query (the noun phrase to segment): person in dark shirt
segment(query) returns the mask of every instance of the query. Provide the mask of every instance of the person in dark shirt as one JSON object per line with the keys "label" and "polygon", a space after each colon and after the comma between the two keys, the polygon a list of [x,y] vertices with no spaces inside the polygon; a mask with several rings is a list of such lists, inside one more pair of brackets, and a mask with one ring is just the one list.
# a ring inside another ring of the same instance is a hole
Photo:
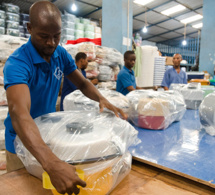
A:
{"label": "person in dark shirt", "polygon": [[[63,101],[66,96],[76,90],[78,88],[66,77],[64,77],[62,92],[60,106],[60,111],[61,111],[65,110],[63,108]],[[85,53],[81,52],[80,52],[76,54],[75,58],[75,62],[78,68],[78,69],[82,74],[86,79],[86,73],[85,69],[87,68],[88,62],[87,55]]]}

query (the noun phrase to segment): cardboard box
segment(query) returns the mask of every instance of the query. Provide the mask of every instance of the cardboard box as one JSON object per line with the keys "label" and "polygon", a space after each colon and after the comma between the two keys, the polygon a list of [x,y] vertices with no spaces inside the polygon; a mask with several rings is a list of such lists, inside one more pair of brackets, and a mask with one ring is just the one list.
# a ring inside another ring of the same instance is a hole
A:
{"label": "cardboard box", "polygon": [[174,65],[173,62],[173,57],[166,57],[166,65]]}

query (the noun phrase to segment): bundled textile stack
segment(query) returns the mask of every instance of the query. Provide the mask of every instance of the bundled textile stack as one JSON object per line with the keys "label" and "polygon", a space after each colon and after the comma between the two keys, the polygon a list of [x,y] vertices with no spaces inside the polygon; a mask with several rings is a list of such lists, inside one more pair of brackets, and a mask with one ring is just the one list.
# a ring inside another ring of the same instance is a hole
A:
{"label": "bundled textile stack", "polygon": [[66,40],[75,40],[81,38],[88,38],[92,39],[97,38],[101,38],[101,28],[99,27],[97,27],[97,23],[92,21],[90,21],[90,19],[83,18],[79,18],[74,15],[64,11],[64,15],[62,15],[62,30],[61,43],[64,44],[68,41]]}
{"label": "bundled textile stack", "polygon": [[1,10],[0,11],[0,35],[3,34],[5,34],[5,11]]}
{"label": "bundled textile stack", "polygon": [[[40,132],[42,138],[56,156],[63,161],[75,165],[77,172],[85,174],[83,179],[88,185],[84,188],[80,188],[80,194],[93,194],[100,195],[109,194],[122,180],[129,172],[131,168],[131,161],[132,157],[128,149],[130,146],[135,145],[141,141],[137,137],[138,132],[126,121],[121,119],[110,113],[100,113],[93,111],[72,111],[68,112],[58,112],[44,115],[35,119],[34,120]],[[16,153],[23,163],[29,173],[41,179],[44,171],[40,164],[23,145],[18,136],[16,136],[15,144]],[[52,191],[54,195],[58,191]]]}
{"label": "bundled textile stack", "polygon": [[70,14],[65,11],[64,14],[63,16],[62,14],[62,26],[61,41],[62,43],[66,43],[67,40],[74,40],[75,38],[75,28],[76,16],[72,14]]}
{"label": "bundled textile stack", "polygon": [[[99,110],[99,103],[95,101],[90,99],[83,94],[80,90],[75,90],[75,91],[71,93],[66,96],[63,102],[63,106],[65,111],[84,110],[86,111]],[[123,95],[117,91],[105,89],[99,89],[99,92],[112,104],[120,108],[127,114],[128,114],[130,106],[129,100]]]}
{"label": "bundled textile stack", "polygon": [[89,62],[88,66],[86,70],[87,76],[87,78],[92,79],[97,78],[101,82],[116,81],[117,75],[120,71],[119,66],[123,64],[123,55],[115,49],[106,47],[98,46],[92,43],[79,43],[81,44],[71,45],[66,45],[64,46],[67,51],[71,54],[74,59],[75,55],[79,52],[83,52],[87,54]]}
{"label": "bundled textile stack", "polygon": [[129,119],[137,126],[142,128],[155,130],[168,128],[167,127],[175,121],[180,121],[184,114],[186,109],[185,104],[183,97],[180,93],[176,91],[161,92],[157,91],[137,90],[129,93],[126,96],[129,100],[131,104],[129,112]]}
{"label": "bundled textile stack", "polygon": [[198,109],[201,103],[204,98],[204,93],[205,93],[201,88],[201,84],[199,83],[191,83],[187,84],[172,84],[170,85],[170,89],[177,91],[179,91],[183,96],[186,104],[186,108],[189,109]]}
{"label": "bundled textile stack", "polygon": [[18,36],[20,35],[19,27],[19,23],[20,19],[19,12],[20,8],[18,6],[11,4],[6,3],[2,3],[2,6],[5,12],[5,17],[6,15],[5,21],[6,33],[7,35]]}

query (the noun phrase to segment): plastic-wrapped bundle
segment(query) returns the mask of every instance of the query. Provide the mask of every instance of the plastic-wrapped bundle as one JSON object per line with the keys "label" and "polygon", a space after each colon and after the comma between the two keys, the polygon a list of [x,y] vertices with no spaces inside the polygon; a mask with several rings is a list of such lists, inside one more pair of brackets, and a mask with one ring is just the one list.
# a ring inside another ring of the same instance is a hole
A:
{"label": "plastic-wrapped bundle", "polygon": [[[173,89],[181,92],[184,98],[187,110],[188,109],[198,109],[199,107],[199,106],[204,98],[204,92],[201,88],[201,84],[199,83],[190,83],[183,86],[182,84],[174,84]],[[171,86],[170,87],[171,89]]]}
{"label": "plastic-wrapped bundle", "polygon": [[1,10],[0,11],[0,19],[5,19],[5,11]]}
{"label": "plastic-wrapped bundle", "polygon": [[2,87],[0,87],[0,106],[3,106],[8,104],[7,101],[6,92],[4,88]]}
{"label": "plastic-wrapped bundle", "polygon": [[8,112],[8,107],[6,106],[0,106],[0,130],[1,130],[5,129],[4,122],[5,118],[6,119]]}
{"label": "plastic-wrapped bundle", "polygon": [[99,64],[111,66],[113,67],[116,66],[120,64],[122,65],[123,63],[123,56],[120,52],[115,49],[106,47],[98,46],[97,45],[96,52],[97,61]]}
{"label": "plastic-wrapped bundle", "polygon": [[99,72],[100,72],[98,76],[99,81],[110,81],[112,76],[112,70],[109,66],[101,65],[99,67]]}
{"label": "plastic-wrapped bundle", "polygon": [[[75,165],[77,170],[81,170],[84,174],[84,180],[87,184],[87,188],[80,188],[80,194],[99,195],[108,194],[129,172],[131,168],[131,156],[128,149],[131,145],[138,142],[137,135],[138,132],[126,121],[121,119],[110,113],[104,113],[100,114],[96,112],[78,111],[74,112],[60,112],[44,115],[35,119],[36,124],[44,141],[50,148],[55,155],[63,161]],[[15,147],[17,155],[22,161],[29,173],[39,178],[41,178],[43,171],[42,167],[32,155],[28,151],[17,136],[15,142]]]}
{"label": "plastic-wrapped bundle", "polygon": [[215,98],[215,91],[214,93],[210,93],[210,94],[206,96],[200,105],[199,109],[200,121],[202,125],[202,126],[206,131],[206,132],[212,136],[215,136],[215,106],[214,102]]}
{"label": "plastic-wrapped bundle", "polygon": [[94,61],[90,62],[89,61],[87,68],[86,67],[85,71],[97,70],[98,68],[98,63]]}
{"label": "plastic-wrapped bundle", "polygon": [[80,18],[80,22],[83,24],[90,24],[90,20],[85,18]]}
{"label": "plastic-wrapped bundle", "polygon": [[135,90],[137,91],[133,91],[126,95],[130,102],[129,119],[137,126],[148,129],[154,129],[154,130],[167,128],[171,123],[175,121],[179,121],[183,116],[186,110],[184,101],[182,95],[179,94],[181,93],[175,92],[164,92],[144,90]]}
{"label": "plastic-wrapped bundle", "polygon": [[95,33],[90,31],[85,31],[84,33],[84,37],[87,38],[94,39],[95,35]]}
{"label": "plastic-wrapped bundle", "polygon": [[116,89],[116,82],[114,81],[110,81],[106,82],[99,82],[98,84],[98,88],[111,89]]}
{"label": "plastic-wrapped bundle", "polygon": [[62,20],[63,22],[67,21],[71,22],[75,22],[76,18],[76,16],[72,14],[67,13],[69,12],[64,11],[64,15],[62,15]]}
{"label": "plastic-wrapped bundle", "polygon": [[94,60],[96,56],[95,53],[95,49],[96,47],[94,43],[80,43],[79,45],[78,43],[78,48],[79,52],[84,52],[87,56],[89,60]]}
{"label": "plastic-wrapped bundle", "polygon": [[75,57],[78,52],[78,45],[74,45],[68,44],[70,45],[64,45],[64,47],[67,51],[73,58],[74,60],[75,58]]}
{"label": "plastic-wrapped bundle", "polygon": [[172,90],[181,91],[182,88],[186,86],[186,84],[180,84],[172,83],[169,88],[169,90]]}
{"label": "plastic-wrapped bundle", "polygon": [[[71,93],[66,96],[63,102],[63,106],[65,111],[82,110],[88,110],[86,111],[95,110],[99,111],[99,103],[95,101],[90,99],[83,94],[80,90],[75,90],[75,91]],[[125,113],[129,113],[128,112],[130,105],[128,100],[125,96],[120,93],[116,91],[105,89],[99,89],[100,93],[112,104],[117,107],[122,109]]]}
{"label": "plastic-wrapped bundle", "polygon": [[94,26],[89,24],[85,24],[84,27],[84,31],[86,31],[93,32],[94,34],[95,28]]}
{"label": "plastic-wrapped bundle", "polygon": [[95,101],[90,99],[83,94],[80,90],[75,90],[75,91],[67,95],[64,99],[63,103],[64,111],[82,110],[98,110],[99,106],[99,103]]}
{"label": "plastic-wrapped bundle", "polygon": [[5,27],[5,20],[4,19],[0,19],[0,27]]}
{"label": "plastic-wrapped bundle", "polygon": [[97,78],[99,74],[99,71],[95,70],[90,70],[86,71],[86,77],[90,79]]}
{"label": "plastic-wrapped bundle", "polygon": [[78,30],[84,31],[84,24],[80,23],[76,23],[75,25],[75,29]]}

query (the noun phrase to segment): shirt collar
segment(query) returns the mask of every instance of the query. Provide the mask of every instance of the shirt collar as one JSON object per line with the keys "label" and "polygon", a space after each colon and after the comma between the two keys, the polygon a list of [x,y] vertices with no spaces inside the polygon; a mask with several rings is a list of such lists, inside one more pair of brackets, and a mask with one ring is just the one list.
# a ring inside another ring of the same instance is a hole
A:
{"label": "shirt collar", "polygon": [[[29,49],[31,54],[32,54],[33,58],[32,57],[33,63],[34,64],[38,64],[46,62],[40,55],[37,51],[35,47],[33,45],[31,41],[31,37],[30,37],[27,43],[27,45]],[[59,56],[57,50],[55,50],[51,57],[52,58],[57,58]]]}
{"label": "shirt collar", "polygon": [[129,70],[126,66],[122,67],[128,72],[134,74],[134,71],[133,70]]}

